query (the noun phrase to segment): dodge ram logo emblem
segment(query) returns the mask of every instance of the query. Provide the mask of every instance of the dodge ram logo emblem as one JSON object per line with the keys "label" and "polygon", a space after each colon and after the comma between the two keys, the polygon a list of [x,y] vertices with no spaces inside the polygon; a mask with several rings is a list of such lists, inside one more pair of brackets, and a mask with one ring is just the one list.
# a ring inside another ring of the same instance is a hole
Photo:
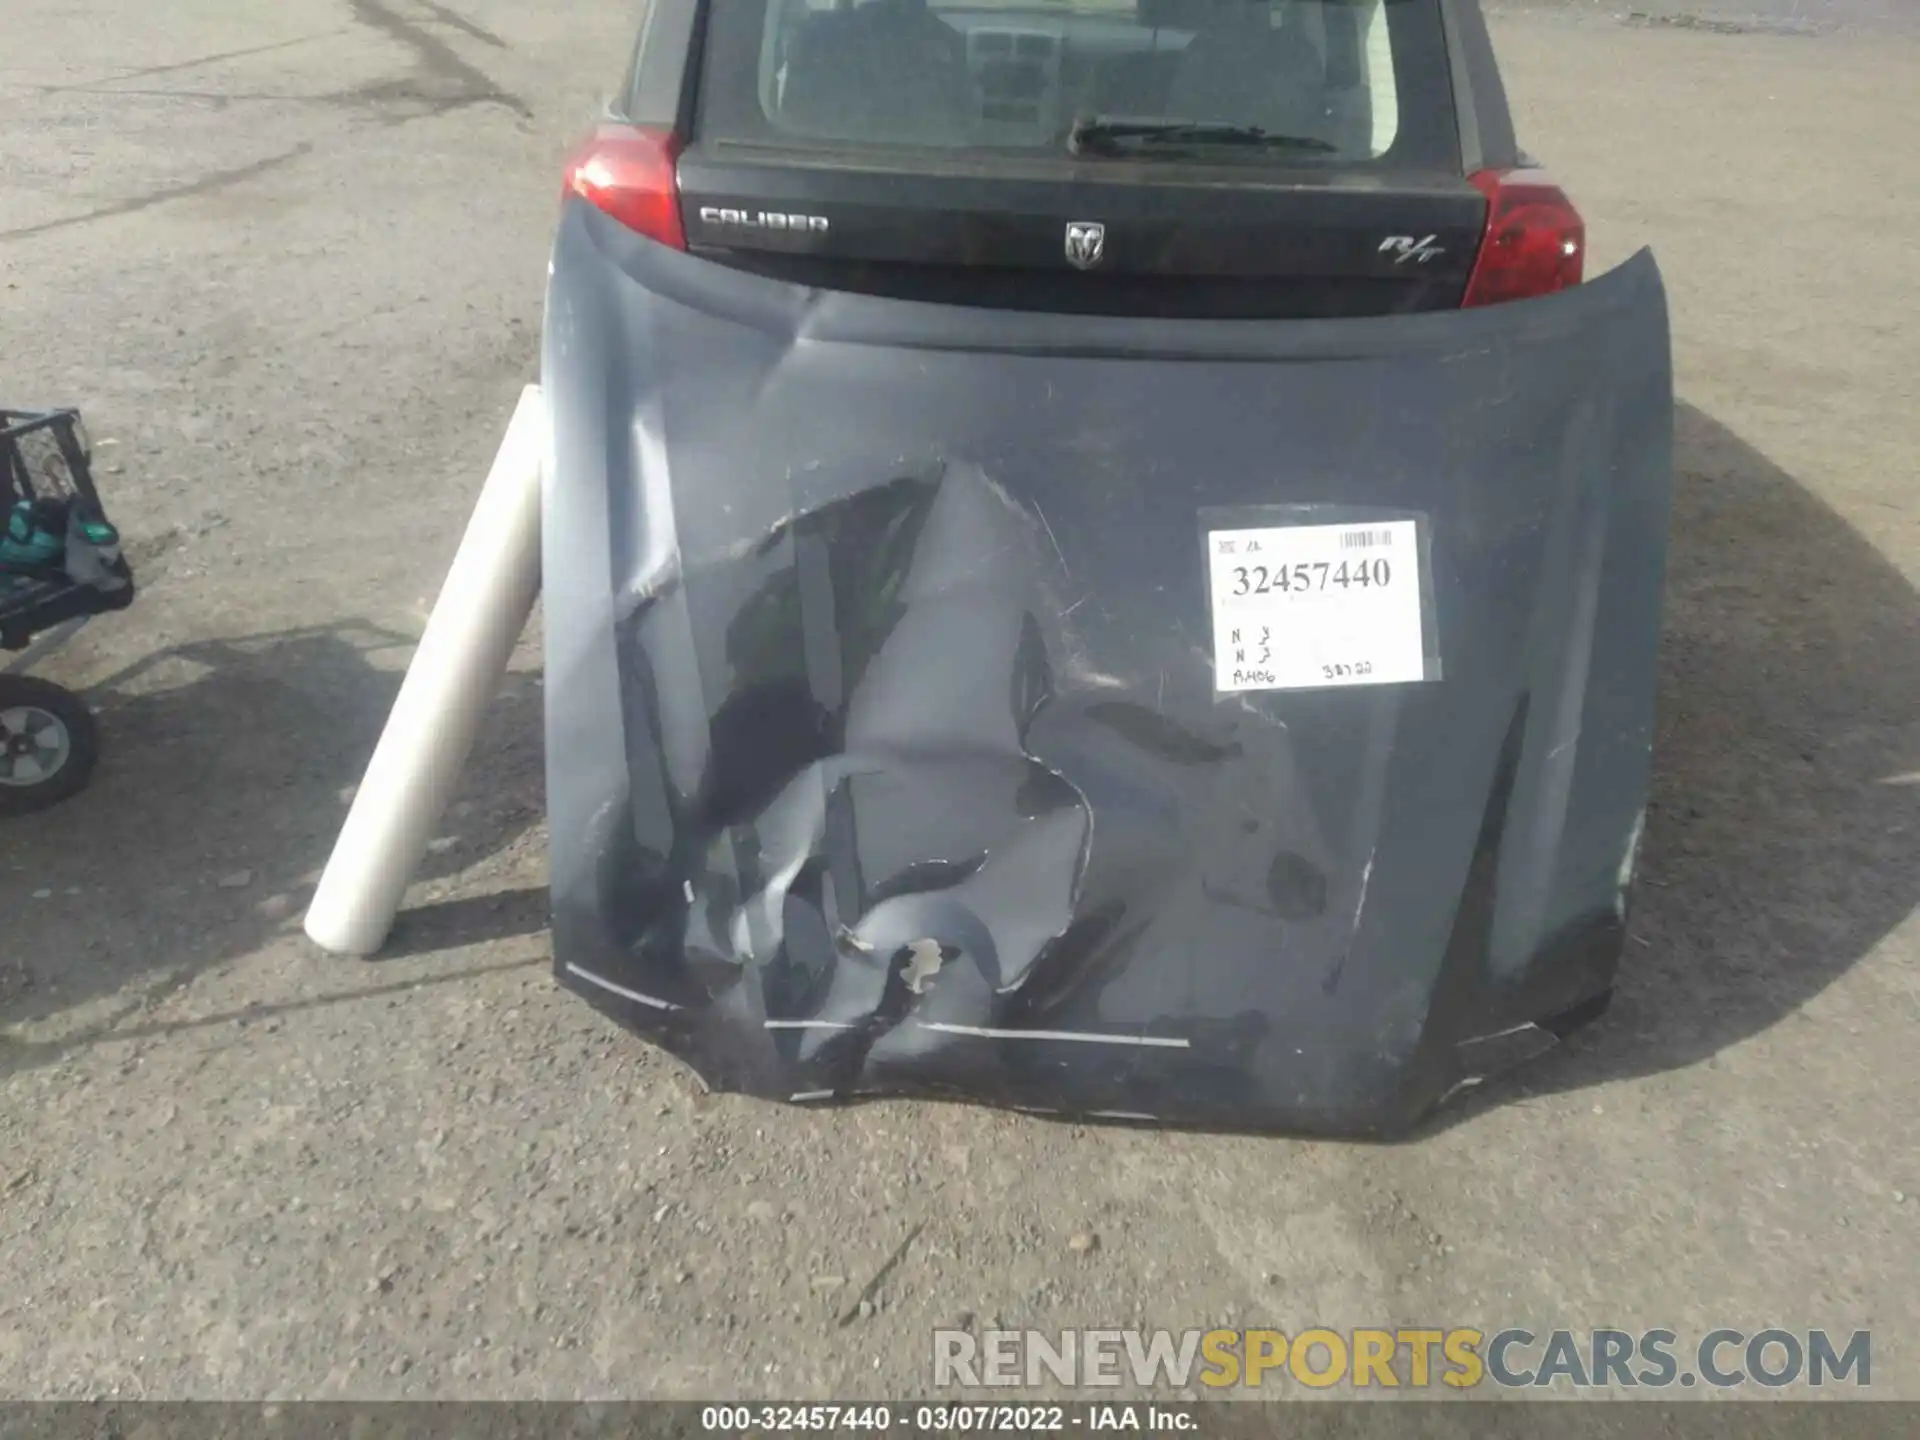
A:
{"label": "dodge ram logo emblem", "polygon": [[1072,222],[1067,225],[1065,237],[1065,253],[1067,259],[1074,267],[1085,270],[1097,265],[1104,256],[1105,226],[1098,222]]}

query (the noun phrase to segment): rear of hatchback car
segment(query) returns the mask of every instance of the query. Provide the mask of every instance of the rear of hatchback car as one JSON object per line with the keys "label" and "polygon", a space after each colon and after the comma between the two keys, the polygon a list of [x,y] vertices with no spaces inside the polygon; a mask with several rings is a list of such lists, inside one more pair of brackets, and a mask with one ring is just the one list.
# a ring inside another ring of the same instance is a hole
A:
{"label": "rear of hatchback car", "polygon": [[725,1087],[794,1100],[911,1093],[1182,1123],[1366,1133],[1400,1130],[1457,1088],[1537,1053],[1605,1006],[1618,960],[1647,781],[1670,465],[1671,387],[1664,299],[1650,256],[1584,284],[1585,226],[1564,194],[1520,155],[1479,10],[1457,0],[653,0],[621,102],[570,163],[548,303],[544,380],[554,424],[545,506],[549,788],[557,969],[563,981]]}

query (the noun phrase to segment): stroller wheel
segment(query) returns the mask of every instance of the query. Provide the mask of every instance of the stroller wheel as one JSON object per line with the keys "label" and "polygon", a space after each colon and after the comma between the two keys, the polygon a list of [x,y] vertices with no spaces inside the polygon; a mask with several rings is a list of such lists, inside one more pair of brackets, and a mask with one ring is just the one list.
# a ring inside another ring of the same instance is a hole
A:
{"label": "stroller wheel", "polygon": [[25,814],[48,808],[78,793],[87,784],[98,756],[97,723],[79,696],[49,682],[26,676],[0,676],[0,816]]}

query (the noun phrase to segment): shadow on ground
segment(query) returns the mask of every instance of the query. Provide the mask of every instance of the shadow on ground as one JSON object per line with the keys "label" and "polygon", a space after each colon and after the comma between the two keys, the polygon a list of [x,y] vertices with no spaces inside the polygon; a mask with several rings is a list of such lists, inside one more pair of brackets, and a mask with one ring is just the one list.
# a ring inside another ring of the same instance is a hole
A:
{"label": "shadow on ground", "polygon": [[1555,1054],[1495,1086],[1448,1121],[1525,1092],[1561,1091],[1688,1066],[1786,1020],[1859,961],[1920,902],[1920,596],[1865,538],[1799,483],[1709,416],[1683,405],[1677,423],[1677,477],[1653,788],[1632,931],[1612,1012]]}
{"label": "shadow on ground", "polygon": [[[104,757],[90,789],[57,810],[0,824],[0,1023],[38,1022],[111,995],[122,1017],[210,968],[254,953],[275,937],[294,933],[398,687],[412,638],[349,625],[181,646],[145,659],[89,692],[102,726]],[[429,883],[461,875],[461,889],[493,892],[458,898],[427,898],[398,924],[389,956],[418,954],[545,928],[545,890],[524,887],[503,893],[486,883],[490,868],[518,870],[516,851],[536,842],[544,808],[538,683],[515,675],[491,705],[459,796],[419,877]]]}

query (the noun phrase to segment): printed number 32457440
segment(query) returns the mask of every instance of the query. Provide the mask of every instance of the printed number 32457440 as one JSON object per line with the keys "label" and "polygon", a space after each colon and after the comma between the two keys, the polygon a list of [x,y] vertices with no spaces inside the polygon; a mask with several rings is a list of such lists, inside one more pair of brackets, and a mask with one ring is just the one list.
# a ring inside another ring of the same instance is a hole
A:
{"label": "printed number 32457440", "polygon": [[1233,567],[1233,595],[1238,596],[1278,594],[1301,594],[1389,586],[1393,579],[1392,561],[1383,558],[1373,560],[1296,562],[1291,565],[1245,565]]}

